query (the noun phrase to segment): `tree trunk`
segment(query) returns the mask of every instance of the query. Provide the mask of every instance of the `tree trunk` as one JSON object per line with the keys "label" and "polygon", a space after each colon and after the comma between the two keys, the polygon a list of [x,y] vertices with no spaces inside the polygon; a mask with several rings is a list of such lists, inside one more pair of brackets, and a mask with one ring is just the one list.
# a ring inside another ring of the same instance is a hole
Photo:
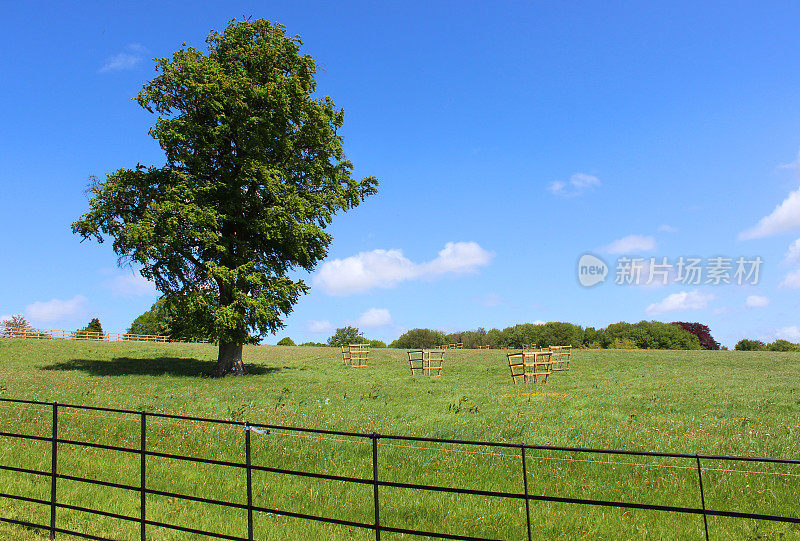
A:
{"label": "tree trunk", "polygon": [[245,375],[246,371],[243,364],[242,357],[243,346],[239,344],[226,343],[220,342],[219,346],[218,361],[217,366],[211,377],[222,377],[228,374],[241,375]]}

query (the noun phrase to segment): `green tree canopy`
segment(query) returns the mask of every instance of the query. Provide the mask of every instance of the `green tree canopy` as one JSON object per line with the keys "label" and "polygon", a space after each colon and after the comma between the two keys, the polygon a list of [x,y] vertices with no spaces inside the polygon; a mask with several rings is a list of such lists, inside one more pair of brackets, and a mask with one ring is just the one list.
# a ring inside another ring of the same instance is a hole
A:
{"label": "green tree canopy", "polygon": [[16,314],[18,315],[13,315],[6,319],[0,322],[0,327],[7,328],[16,331],[20,331],[32,328],[30,324],[22,314]]}
{"label": "green tree canopy", "polygon": [[342,328],[337,328],[333,336],[329,337],[327,341],[328,345],[333,346],[338,346],[350,344],[363,343],[366,341],[362,332],[358,328],[351,326],[346,326]]}
{"label": "green tree canopy", "polygon": [[155,302],[150,309],[139,316],[134,320],[127,332],[129,334],[172,336],[169,311],[165,299],[160,299]]}
{"label": "green tree canopy", "polygon": [[91,319],[87,326],[78,331],[84,332],[101,333],[102,335],[103,331],[102,326],[98,318],[95,317]]}
{"label": "green tree canopy", "polygon": [[433,348],[448,343],[448,338],[444,333],[429,329],[420,328],[407,331],[395,340],[390,347],[404,349],[427,348]]}
{"label": "green tree canopy", "polygon": [[277,345],[282,346],[294,346],[296,345],[293,340],[289,337],[286,337],[277,342]]}
{"label": "green tree canopy", "polygon": [[242,344],[254,341],[283,327],[282,320],[309,286],[286,275],[295,268],[310,271],[326,256],[332,237],[325,230],[337,212],[350,210],[378,189],[374,176],[358,181],[352,177],[353,164],[345,158],[340,131],[345,116],[329,97],[316,97],[316,64],[310,56],[300,53],[301,38],[287,36],[283,26],[262,20],[232,21],[222,33],[212,31],[207,39],[207,51],[185,46],[155,64],[159,75],[143,87],[136,98],[140,106],[158,117],[149,135],[157,139],[167,158],[161,167],[139,165],[131,169],[119,169],[90,186],[90,210],[71,226],[83,239],[112,237],[114,251],[124,260],[135,261],[174,307],[181,333],[205,335],[220,343],[216,375],[245,373],[241,358]]}

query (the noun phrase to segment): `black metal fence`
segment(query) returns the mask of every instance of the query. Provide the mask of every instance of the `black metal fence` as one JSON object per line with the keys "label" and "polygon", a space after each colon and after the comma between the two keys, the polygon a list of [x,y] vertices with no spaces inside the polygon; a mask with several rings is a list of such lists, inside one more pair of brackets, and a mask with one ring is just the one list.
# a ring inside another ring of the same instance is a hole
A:
{"label": "black metal fence", "polygon": [[[357,528],[374,532],[376,540],[380,540],[382,532],[387,532],[446,539],[492,541],[488,538],[460,535],[455,533],[422,531],[381,524],[379,487],[390,487],[497,498],[522,500],[525,504],[527,532],[520,532],[531,540],[530,502],[535,501],[659,511],[696,515],[702,517],[706,540],[709,536],[707,516],[728,517],[800,524],[800,517],[706,509],[701,460],[732,461],[800,465],[800,459],[784,459],[738,456],[635,451],[535,445],[363,433],[257,424],[235,421],[80,405],[71,405],[36,401],[0,398],[0,402],[46,406],[52,409],[51,437],[0,431],[0,436],[48,442],[51,448],[51,471],[42,471],[0,464],[2,470],[48,477],[50,481],[50,498],[46,500],[0,492],[0,497],[49,507],[50,523],[45,525],[0,516],[0,521],[49,532],[51,540],[58,532],[88,539],[104,540],[108,538],[57,527],[57,509],[64,509],[84,512],[139,524],[140,540],[146,540],[148,526],[164,528],[221,539],[248,541],[255,539],[253,513],[265,513]],[[696,465],[700,508],[529,494],[526,450],[559,451],[596,454],[678,458],[692,460]],[[522,493],[449,487],[380,480],[378,474],[378,440],[395,440],[491,447],[518,450],[524,489]],[[281,430],[320,435],[343,436],[370,440],[372,449],[372,478],[333,475],[255,465],[251,464],[251,431],[266,434],[271,430]],[[253,504],[252,471],[258,471],[372,486],[373,522],[358,522],[257,506]],[[240,426],[244,431],[244,463],[219,460],[159,452],[147,449],[147,418],[160,418]],[[246,473],[246,504],[151,489],[147,487],[147,457],[155,457],[243,469]],[[147,495],[165,496],[198,503],[218,505],[247,512],[247,536],[236,536],[208,531],[147,519]],[[140,444],[138,448],[125,447],[59,438],[58,433],[59,410],[63,408],[88,410],[136,415],[140,420]],[[88,447],[138,455],[140,459],[140,482],[138,486],[84,478],[57,471],[59,444]],[[140,496],[139,516],[124,515],[58,502],[58,479],[74,481],[138,492]]]}

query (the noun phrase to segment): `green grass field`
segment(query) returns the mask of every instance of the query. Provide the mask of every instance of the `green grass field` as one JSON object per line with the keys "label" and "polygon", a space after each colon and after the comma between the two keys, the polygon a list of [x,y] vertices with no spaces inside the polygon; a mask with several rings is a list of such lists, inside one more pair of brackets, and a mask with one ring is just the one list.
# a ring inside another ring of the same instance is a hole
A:
{"label": "green grass field", "polygon": [[[448,351],[442,378],[410,375],[404,350],[374,350],[369,368],[344,368],[335,349],[298,347],[246,347],[245,360],[251,376],[213,380],[202,377],[213,369],[216,350],[209,345],[0,340],[0,397],[95,405],[305,427],[519,443],[792,458],[800,457],[800,353],[582,350],[574,352],[571,371],[554,374],[546,385],[512,385],[503,351]],[[696,467],[691,460],[530,451],[527,460],[530,493],[699,507]],[[521,493],[520,456],[513,450],[384,440],[379,447],[380,479]],[[525,509],[521,501],[386,488],[380,489],[382,525],[509,539],[525,539]],[[534,538],[607,539],[703,539],[702,517],[660,512],[531,502]],[[705,461],[704,481],[707,508],[800,516],[800,466]],[[276,431],[267,436],[253,435],[253,464],[371,478],[371,444],[342,437],[314,438]],[[255,505],[371,523],[372,487],[255,472]],[[148,430],[149,447],[158,451],[243,462],[243,430],[153,418]],[[244,471],[148,458],[148,483],[151,488],[245,503]],[[236,535],[246,535],[246,515],[242,511],[153,496],[148,499],[148,518]],[[59,419],[59,437],[136,447],[140,443],[137,417],[66,409]],[[63,445],[59,449],[59,472],[136,485],[139,481],[139,456]],[[372,539],[372,532],[276,516],[256,514],[257,539]],[[138,494],[59,479],[59,501],[138,516]],[[799,539],[800,527],[752,520],[708,517],[711,539]],[[50,436],[50,409],[0,403],[0,430]],[[138,539],[138,525],[60,509],[58,526],[123,539]],[[0,437],[2,464],[49,470],[50,454],[47,444]],[[1,471],[1,491],[48,499],[49,479]],[[49,524],[48,508],[0,498],[0,513],[7,517]],[[0,524],[0,537],[15,539],[37,539],[35,532]],[[148,539],[187,539],[186,534],[151,527]],[[411,539],[400,535],[383,534],[382,539]]]}

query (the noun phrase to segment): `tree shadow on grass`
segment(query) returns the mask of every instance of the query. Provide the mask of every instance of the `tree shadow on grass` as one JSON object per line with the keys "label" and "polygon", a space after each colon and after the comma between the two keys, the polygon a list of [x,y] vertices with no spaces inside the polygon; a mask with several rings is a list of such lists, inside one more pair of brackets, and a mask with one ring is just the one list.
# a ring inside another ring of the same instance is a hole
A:
{"label": "tree shadow on grass", "polygon": [[[73,359],[48,365],[41,368],[43,370],[68,371],[83,371],[95,376],[162,375],[192,377],[208,377],[216,367],[216,361],[191,358],[183,358],[167,357],[140,359],[136,358],[119,357],[109,360],[87,359]],[[248,375],[262,375],[285,370],[295,370],[303,368],[283,367],[271,367],[258,364],[245,364]]]}

